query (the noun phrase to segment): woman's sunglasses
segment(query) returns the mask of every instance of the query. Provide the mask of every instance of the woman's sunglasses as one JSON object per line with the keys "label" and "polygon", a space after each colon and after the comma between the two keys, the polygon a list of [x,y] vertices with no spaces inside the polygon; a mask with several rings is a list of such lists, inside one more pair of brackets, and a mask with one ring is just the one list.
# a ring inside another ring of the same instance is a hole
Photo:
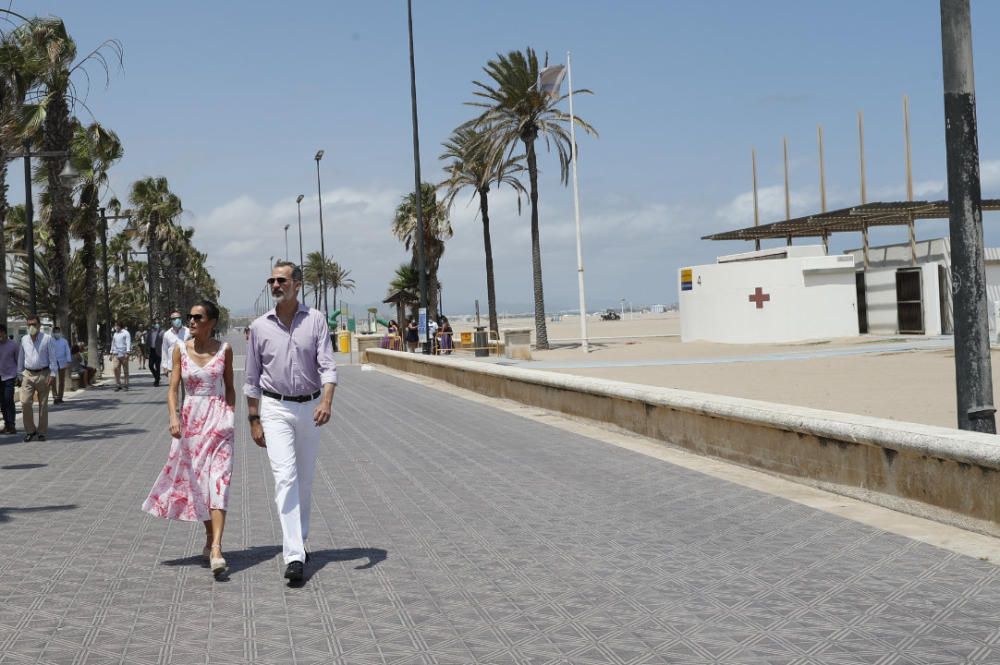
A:
{"label": "woman's sunglasses", "polygon": [[188,320],[191,321],[200,322],[204,319],[204,315],[200,314],[189,314],[188,316]]}

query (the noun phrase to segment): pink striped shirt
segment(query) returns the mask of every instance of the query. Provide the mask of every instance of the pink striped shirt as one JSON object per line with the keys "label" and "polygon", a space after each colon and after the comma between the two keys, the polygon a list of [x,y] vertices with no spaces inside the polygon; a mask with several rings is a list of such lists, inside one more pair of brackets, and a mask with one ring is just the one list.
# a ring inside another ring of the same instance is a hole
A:
{"label": "pink striped shirt", "polygon": [[289,328],[282,324],[274,308],[251,323],[246,362],[244,393],[247,397],[260,398],[262,389],[286,396],[299,396],[314,393],[327,383],[337,384],[337,375],[328,325],[322,312],[300,303]]}

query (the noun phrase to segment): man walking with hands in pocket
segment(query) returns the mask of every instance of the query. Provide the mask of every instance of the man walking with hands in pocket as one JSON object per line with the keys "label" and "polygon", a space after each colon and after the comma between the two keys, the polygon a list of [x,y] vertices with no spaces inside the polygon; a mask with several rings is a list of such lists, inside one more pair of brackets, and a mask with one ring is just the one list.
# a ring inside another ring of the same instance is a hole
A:
{"label": "man walking with hands in pocket", "polygon": [[244,393],[247,397],[251,436],[257,445],[266,449],[275,481],[275,498],[283,535],[283,560],[286,565],[285,578],[292,582],[301,582],[308,557],[305,546],[309,531],[311,488],[319,442],[319,428],[330,420],[337,375],[327,322],[322,313],[297,301],[297,293],[302,284],[301,268],[292,263],[280,261],[274,264],[268,283],[276,307],[251,323],[247,351]]}

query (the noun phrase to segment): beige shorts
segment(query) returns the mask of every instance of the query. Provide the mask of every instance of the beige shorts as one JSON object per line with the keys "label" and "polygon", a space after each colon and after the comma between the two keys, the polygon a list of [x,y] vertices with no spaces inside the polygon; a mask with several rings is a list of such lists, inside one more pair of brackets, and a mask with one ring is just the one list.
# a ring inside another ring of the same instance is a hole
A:
{"label": "beige shorts", "polygon": [[115,355],[113,359],[112,369],[116,370],[123,367],[127,369],[128,363],[128,356],[119,356]]}

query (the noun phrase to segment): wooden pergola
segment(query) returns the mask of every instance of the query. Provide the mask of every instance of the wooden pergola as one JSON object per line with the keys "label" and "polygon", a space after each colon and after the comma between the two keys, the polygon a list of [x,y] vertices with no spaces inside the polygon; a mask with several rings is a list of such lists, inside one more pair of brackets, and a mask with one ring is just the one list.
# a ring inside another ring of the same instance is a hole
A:
{"label": "wooden pergola", "polygon": [[[790,246],[795,237],[822,237],[824,248],[829,252],[829,237],[832,233],[845,232],[858,232],[862,233],[865,266],[868,266],[869,239],[868,228],[882,226],[908,226],[912,260],[916,264],[916,248],[915,221],[925,219],[947,219],[949,215],[948,201],[944,200],[931,201],[876,202],[760,225],[704,236],[703,240],[756,240],[785,238]],[[982,211],[1000,211],[1000,199],[982,199]]]}
{"label": "wooden pergola", "polygon": [[411,305],[419,302],[419,298],[414,294],[406,290],[399,289],[392,292],[383,300],[383,304],[395,304],[397,312],[396,322],[402,330],[404,318],[403,313],[405,305]]}

